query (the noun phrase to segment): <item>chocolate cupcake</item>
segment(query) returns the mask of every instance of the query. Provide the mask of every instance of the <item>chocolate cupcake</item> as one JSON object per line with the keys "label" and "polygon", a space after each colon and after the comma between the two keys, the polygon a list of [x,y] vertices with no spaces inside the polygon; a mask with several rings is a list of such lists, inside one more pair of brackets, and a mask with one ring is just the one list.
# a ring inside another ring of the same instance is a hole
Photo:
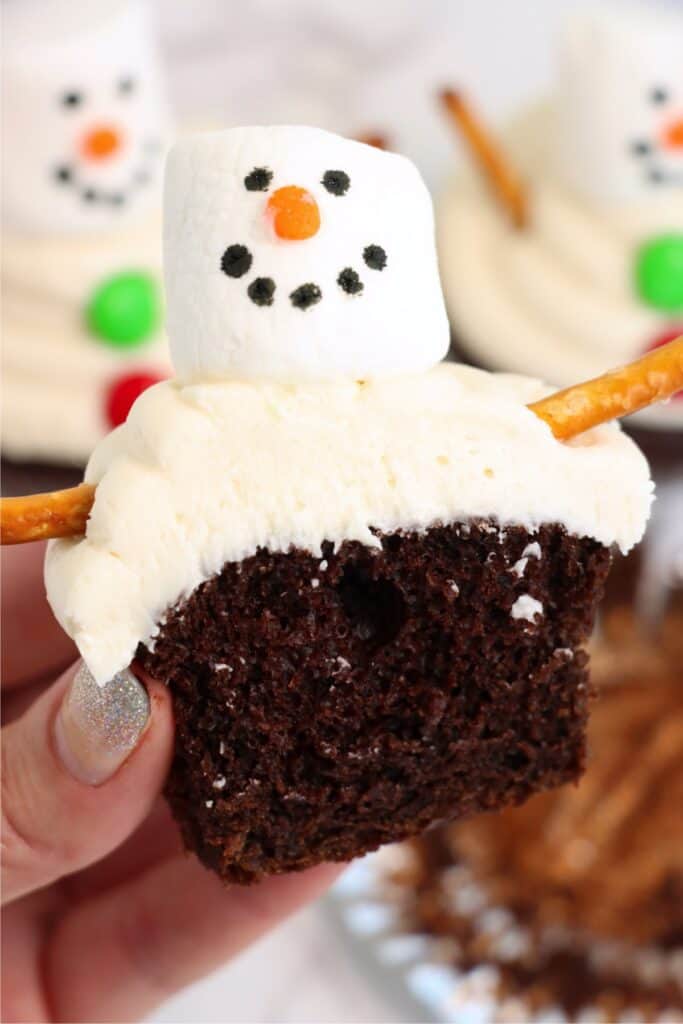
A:
{"label": "chocolate cupcake", "polygon": [[96,448],[85,477],[97,490],[85,537],[51,543],[45,573],[51,604],[101,686],[135,657],[173,693],[177,729],[175,759],[166,791],[188,847],[225,880],[245,883],[327,860],[344,860],[449,818],[522,801],[533,792],[577,777],[582,769],[589,683],[584,649],[615,545],[626,551],[640,538],[648,513],[652,489],[645,460],[616,424],[602,425],[565,444],[527,406],[549,390],[537,381],[438,363],[448,348],[448,326],[439,286],[430,199],[414,167],[405,159],[313,128],[238,129],[184,140],[172,151],[167,169],[165,266],[170,342],[178,379],[152,387],[136,401],[125,424]]}

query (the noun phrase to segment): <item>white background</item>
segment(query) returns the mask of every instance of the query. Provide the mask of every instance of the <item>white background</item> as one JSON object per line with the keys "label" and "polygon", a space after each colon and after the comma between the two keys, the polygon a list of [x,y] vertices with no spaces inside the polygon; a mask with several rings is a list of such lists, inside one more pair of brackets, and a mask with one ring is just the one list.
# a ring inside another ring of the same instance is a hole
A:
{"label": "white background", "polygon": [[[194,0],[157,0],[162,41],[179,121],[220,127],[238,123],[301,122],[318,124],[349,134],[378,130],[390,136],[393,147],[415,158],[432,187],[437,190],[458,149],[433,99],[439,87],[449,83],[464,89],[489,118],[498,119],[550,84],[557,27],[575,0]],[[177,1024],[212,1022],[390,1022],[402,1019],[400,1012],[359,973],[319,907],[305,910],[227,967],[176,997],[149,1019]]]}

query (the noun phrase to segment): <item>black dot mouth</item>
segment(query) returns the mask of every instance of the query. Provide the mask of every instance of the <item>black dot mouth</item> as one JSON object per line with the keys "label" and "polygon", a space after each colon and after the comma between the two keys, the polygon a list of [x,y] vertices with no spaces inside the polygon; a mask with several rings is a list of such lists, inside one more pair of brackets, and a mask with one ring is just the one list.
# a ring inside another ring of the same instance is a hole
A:
{"label": "black dot mouth", "polygon": [[384,270],[387,264],[388,260],[387,254],[385,250],[382,246],[375,244],[368,244],[363,251],[363,260],[370,269],[380,271]]}
{"label": "black dot mouth", "polygon": [[364,289],[364,285],[356,271],[350,267],[345,267],[339,274],[337,278],[337,283],[344,293],[351,295],[358,295],[362,293]]}
{"label": "black dot mouth", "polygon": [[305,311],[318,303],[322,298],[322,292],[319,286],[315,283],[309,282],[299,286],[291,292],[289,296],[292,306]]}
{"label": "black dot mouth", "polygon": [[253,260],[252,254],[247,247],[241,244],[234,244],[227,247],[221,259],[221,269],[228,277],[239,278],[248,272],[251,267]]}
{"label": "black dot mouth", "polygon": [[645,157],[651,155],[653,148],[650,142],[645,139],[635,139],[629,144],[629,148],[632,155],[636,157]]}
{"label": "black dot mouth", "polygon": [[256,277],[249,285],[247,289],[248,296],[255,305],[262,307],[267,307],[273,305],[276,288],[276,284],[272,278],[260,277]]}
{"label": "black dot mouth", "polygon": [[671,171],[661,166],[657,158],[661,156],[661,151],[658,146],[644,138],[636,138],[631,141],[628,146],[631,156],[638,160],[646,181],[653,185],[674,185],[679,186],[683,185],[683,172]]}
{"label": "black dot mouth", "polygon": [[[254,259],[253,255],[246,245],[234,242],[224,250],[220,263],[222,272],[231,278],[241,278],[251,269]],[[322,289],[317,283],[309,281],[298,286],[291,291],[288,297],[293,308],[305,311],[319,304],[323,297]],[[276,292],[276,284],[273,278],[260,276],[253,279],[247,287],[247,295],[254,304],[261,307],[268,307],[274,304]],[[335,282],[343,293],[351,297],[362,295],[366,287],[357,270],[349,265],[340,270]],[[365,264],[372,270],[382,271],[387,265],[388,260],[386,250],[381,246],[372,244],[365,247],[362,254]]]}

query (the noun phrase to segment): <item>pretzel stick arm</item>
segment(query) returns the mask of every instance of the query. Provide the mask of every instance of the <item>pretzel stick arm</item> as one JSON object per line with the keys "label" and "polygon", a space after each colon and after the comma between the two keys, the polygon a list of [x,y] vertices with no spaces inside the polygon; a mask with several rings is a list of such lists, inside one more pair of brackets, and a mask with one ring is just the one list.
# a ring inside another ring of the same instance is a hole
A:
{"label": "pretzel stick arm", "polygon": [[683,388],[683,336],[649,353],[638,361],[594,379],[558,392],[528,406],[532,411],[549,425],[556,438],[566,440],[602,423],[631,414],[658,401],[666,400]]}
{"label": "pretzel stick arm", "polygon": [[441,94],[441,103],[465,140],[471,153],[487,180],[496,198],[513,225],[518,229],[523,229],[528,224],[528,200],[525,186],[516,170],[498,143],[489,132],[482,121],[478,118],[460,93],[452,90],[444,90]]}
{"label": "pretzel stick arm", "polygon": [[76,536],[84,533],[95,495],[95,487],[85,483],[76,487],[60,491],[2,499],[0,511],[0,539],[2,544],[16,544],[52,538]]}

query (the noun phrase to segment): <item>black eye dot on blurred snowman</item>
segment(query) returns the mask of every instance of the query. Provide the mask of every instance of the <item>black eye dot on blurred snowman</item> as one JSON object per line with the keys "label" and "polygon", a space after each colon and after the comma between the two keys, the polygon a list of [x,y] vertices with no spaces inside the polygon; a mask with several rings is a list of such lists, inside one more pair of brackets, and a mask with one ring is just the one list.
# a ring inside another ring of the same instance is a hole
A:
{"label": "black eye dot on blurred snowman", "polygon": [[117,82],[117,90],[120,95],[127,96],[133,93],[136,88],[136,80],[130,76],[124,76]]}
{"label": "black eye dot on blurred snowman", "polygon": [[343,196],[348,192],[351,183],[349,175],[345,172],[341,170],[327,170],[322,177],[321,182],[327,191],[332,194],[338,196]]}
{"label": "black eye dot on blurred snowman", "polygon": [[363,251],[363,260],[370,269],[381,271],[387,266],[387,254],[383,247],[375,244],[370,244]]}
{"label": "black eye dot on blurred snowman", "polygon": [[645,156],[649,154],[652,148],[649,142],[645,140],[634,140],[630,145],[631,152],[636,156]]}
{"label": "black eye dot on blurred snowman", "polygon": [[656,105],[661,105],[667,102],[669,98],[669,91],[663,87],[655,87],[650,90],[649,98],[652,103]]}
{"label": "black eye dot on blurred snowman", "polygon": [[353,295],[358,295],[363,291],[364,286],[357,272],[348,266],[341,271],[337,279],[337,283],[346,294]]}
{"label": "black eye dot on blurred snowman", "polygon": [[293,307],[303,310],[306,310],[319,302],[322,297],[321,289],[315,283],[305,283],[298,287],[291,293],[289,297]]}
{"label": "black eye dot on blurred snowman", "polygon": [[79,107],[83,102],[83,94],[77,91],[67,91],[61,95],[61,105],[67,109],[73,109]]}
{"label": "black eye dot on blurred snowman", "polygon": [[238,278],[247,273],[251,266],[253,261],[252,255],[245,245],[238,244],[234,244],[227,247],[221,259],[221,269],[228,277]]}
{"label": "black eye dot on blurred snowman", "polygon": [[252,302],[259,306],[270,306],[273,304],[276,287],[275,283],[272,278],[258,277],[248,285],[247,293]]}
{"label": "black eye dot on blurred snowman", "polygon": [[244,186],[249,191],[267,191],[271,183],[273,176],[273,172],[266,167],[255,167],[244,179]]}

